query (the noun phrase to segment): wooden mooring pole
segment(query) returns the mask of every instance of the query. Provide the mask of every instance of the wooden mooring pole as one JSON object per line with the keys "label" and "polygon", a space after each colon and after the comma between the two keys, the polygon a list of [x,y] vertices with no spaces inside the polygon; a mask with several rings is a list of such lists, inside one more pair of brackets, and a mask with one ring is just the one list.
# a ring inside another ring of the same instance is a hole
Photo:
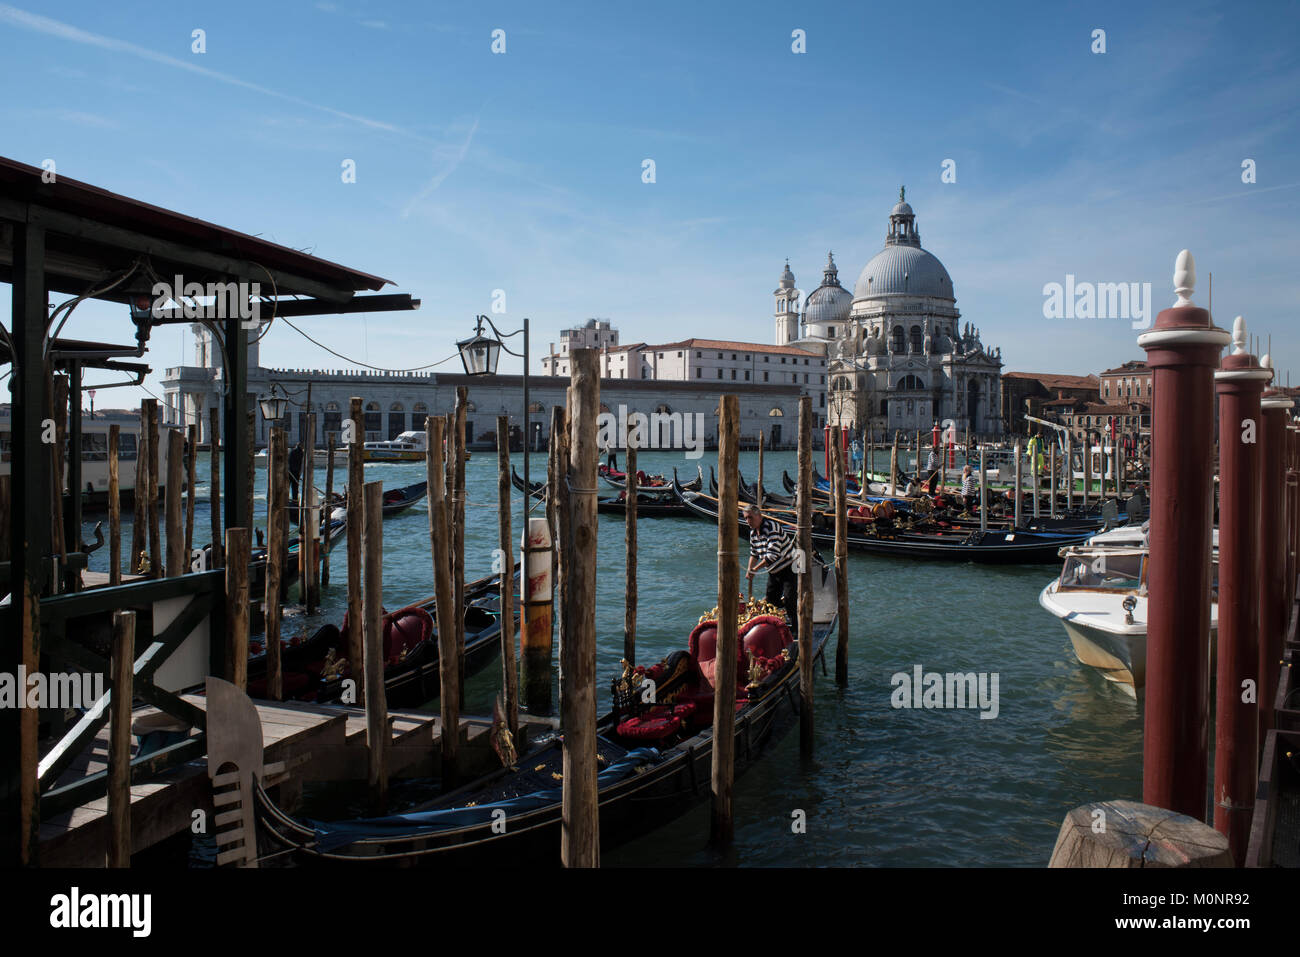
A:
{"label": "wooden mooring pole", "polygon": [[[836,652],[836,681],[841,687],[848,684],[849,612],[847,574],[848,551],[847,536],[848,531],[846,471],[842,454],[835,457],[834,473],[835,493],[835,565],[838,613],[838,634]],[[840,429],[837,425],[833,433],[838,447]],[[920,454],[920,448],[918,439],[918,463]]]}
{"label": "wooden mooring pole", "polygon": [[113,615],[113,640],[111,658],[111,689],[107,796],[109,823],[107,866],[111,868],[129,868],[132,850],[130,769],[131,755],[133,680],[136,613],[132,611],[115,611]]}
{"label": "wooden mooring pole", "polygon": [[186,449],[186,497],[184,554],[186,563],[190,562],[193,549],[193,535],[197,503],[196,492],[196,466],[198,426],[191,423],[187,428]]}
{"label": "wooden mooring pole", "polygon": [[[798,618],[797,637],[799,648],[800,688],[800,752],[806,757],[811,756],[814,749],[814,735],[812,635],[813,603],[812,583],[813,563],[811,528],[812,504],[812,418],[811,397],[803,394],[799,399],[799,440],[798,455],[799,477],[797,498],[798,520],[798,537],[797,548],[802,560],[802,569],[798,575]],[[891,462],[891,472],[896,464],[898,435],[896,431]]]}
{"label": "wooden mooring pole", "polygon": [[248,528],[237,527],[226,529],[225,556],[227,662],[230,682],[244,692],[247,687],[247,667],[249,648],[249,587],[250,537]]}
{"label": "wooden mooring pole", "polygon": [[148,478],[146,504],[146,517],[150,566],[149,577],[155,579],[162,578],[164,574],[164,561],[161,545],[158,504],[158,494],[160,459],[159,447],[161,439],[159,432],[158,401],[150,398],[146,402],[147,408],[149,437],[147,471]]}
{"label": "wooden mooring pole", "polygon": [[[368,757],[368,783],[372,802],[380,809],[386,808],[388,782],[387,759],[390,735],[387,711],[384,666],[382,562],[383,558],[383,534],[382,523],[383,487],[381,481],[366,483],[363,493],[364,520],[363,524],[364,578],[363,637],[365,648],[364,678]],[[458,735],[458,723],[443,727],[443,734]]]}
{"label": "wooden mooring pole", "polygon": [[1152,472],[1148,598],[1147,659],[1142,802],[1202,820],[1206,818],[1208,783],[1209,656],[1212,469],[1205,467],[1212,459],[1214,397],[1213,374],[1229,333],[1215,327],[1209,312],[1190,302],[1196,277],[1191,256],[1185,249],[1179,256],[1173,277],[1178,303],[1160,312],[1152,329],[1138,337],[1152,371]]}
{"label": "wooden mooring pole", "polygon": [[270,434],[268,457],[268,500],[267,561],[265,581],[264,610],[267,671],[267,697],[272,700],[281,700],[283,695],[280,646],[282,615],[281,593],[285,556],[283,545],[288,536],[288,507],[287,434],[283,428],[272,427]]}
{"label": "wooden mooring pole", "polygon": [[219,421],[220,413],[219,408],[213,407],[210,411],[209,438],[210,450],[210,494],[211,516],[211,569],[220,568],[224,565],[222,542],[222,521],[220,495],[221,483],[221,445]]}
{"label": "wooden mooring pole", "polygon": [[[348,480],[346,496],[347,612],[349,625],[346,638],[348,659],[352,676],[357,685],[357,704],[364,704],[364,682],[360,680],[362,676],[363,646],[361,630],[362,610],[362,530],[363,524],[362,503],[364,440],[363,398],[352,396],[350,400],[348,427]],[[430,507],[435,503],[433,483],[428,488]]]}
{"label": "wooden mooring pole", "polygon": [[[499,415],[497,419],[499,547],[501,551],[500,572],[500,608],[503,685],[507,725],[513,737],[518,732],[518,670],[516,666],[513,595],[515,581],[511,521],[511,488],[508,415]],[[521,589],[521,602],[524,593]]]}
{"label": "wooden mooring pole", "polygon": [[135,475],[132,491],[132,538],[127,570],[128,574],[135,574],[139,570],[141,552],[147,548],[147,529],[146,508],[147,504],[148,420],[148,400],[142,400],[139,413],[140,429],[136,444]]}
{"label": "wooden mooring pole", "polygon": [[307,435],[304,443],[303,476],[301,499],[304,504],[304,523],[300,531],[299,550],[303,557],[302,597],[307,615],[315,614],[319,601],[318,574],[319,499],[314,486],[315,465],[316,413],[307,412]]}
{"label": "wooden mooring pole", "polygon": [[756,492],[756,502],[761,509],[763,507],[764,491],[763,483],[764,477],[764,449],[765,433],[761,428],[758,435],[758,449],[757,478],[755,490]]}
{"label": "wooden mooring pole", "polygon": [[458,672],[458,692],[460,700],[464,700],[465,658],[464,589],[465,585],[465,511],[466,497],[465,474],[465,455],[467,447],[466,420],[468,399],[466,386],[458,386],[456,390],[455,415],[455,456],[453,462],[453,469],[455,484],[451,502],[453,509],[452,523],[455,529],[453,563],[453,584],[457,613],[455,618],[456,648],[456,657]]}
{"label": "wooden mooring pole", "polygon": [[435,588],[435,609],[439,658],[441,732],[440,743],[441,781],[444,791],[456,787],[460,699],[454,620],[458,615],[451,572],[451,545],[448,512],[444,434],[445,421],[441,416],[429,415],[426,419],[426,472],[428,484],[429,526],[432,565]]}
{"label": "wooden mooring pole", "polygon": [[635,433],[628,433],[626,447],[625,531],[626,585],[625,591],[624,660],[633,666],[636,662],[637,570],[637,475]]}
{"label": "wooden mooring pole", "polygon": [[561,860],[565,867],[598,867],[600,862],[595,680],[596,639],[595,626],[597,534],[597,436],[600,398],[599,355],[596,349],[578,349],[570,352],[572,375],[567,397],[570,425],[571,466],[568,470],[568,487],[561,501],[567,500],[570,516],[570,535],[563,545],[569,549],[568,582],[563,598],[568,608],[567,625],[561,650],[562,670],[563,783]]}
{"label": "wooden mooring pole", "polygon": [[1270,376],[1245,349],[1246,327],[1240,316],[1234,321],[1232,353],[1224,357],[1214,379],[1219,411],[1219,610],[1218,614],[1213,819],[1215,829],[1227,836],[1234,862],[1241,867],[1246,857],[1256,788],[1258,753],[1258,705],[1255,700],[1243,701],[1245,682],[1258,682],[1260,518],[1260,446],[1253,434],[1243,434],[1243,423],[1254,434],[1261,420],[1261,395]]}
{"label": "wooden mooring pole", "polygon": [[165,504],[166,539],[166,577],[178,577],[184,574],[188,563],[185,548],[182,489],[184,471],[184,435],[178,430],[168,430],[166,499]]}
{"label": "wooden mooring pole", "polygon": [[715,846],[724,847],[732,843],[734,835],[733,803],[735,748],[735,704],[738,660],[738,486],[739,398],[734,395],[722,395],[720,399],[718,468],[719,472],[717,629],[715,660],[716,664],[711,784],[712,801],[711,840]]}
{"label": "wooden mooring pole", "polygon": [[[109,571],[109,586],[121,585],[121,520],[119,459],[120,425],[111,423],[108,438],[108,502],[110,526],[109,531],[110,564]],[[6,512],[8,503],[4,503]]]}
{"label": "wooden mooring pole", "polygon": [[1049,515],[1052,519],[1056,518],[1058,513],[1057,496],[1058,484],[1057,473],[1056,445],[1054,441],[1049,447],[1050,494],[1049,505]]}
{"label": "wooden mooring pole", "polygon": [[1074,487],[1072,450],[1073,446],[1073,438],[1072,433],[1067,431],[1066,436],[1064,474],[1066,493],[1066,509],[1067,513],[1073,510],[1073,491]]}
{"label": "wooden mooring pole", "polygon": [[330,432],[327,442],[326,484],[324,499],[319,513],[322,526],[321,539],[320,581],[318,586],[322,589],[327,588],[329,584],[329,571],[332,536],[332,527],[334,464],[336,446],[335,435]]}

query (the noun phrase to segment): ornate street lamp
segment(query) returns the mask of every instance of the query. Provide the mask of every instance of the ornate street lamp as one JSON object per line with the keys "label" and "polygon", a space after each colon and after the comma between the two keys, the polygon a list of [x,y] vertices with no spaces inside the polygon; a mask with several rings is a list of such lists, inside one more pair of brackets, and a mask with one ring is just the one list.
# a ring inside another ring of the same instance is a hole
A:
{"label": "ornate street lamp", "polygon": [[278,387],[273,384],[270,396],[259,397],[259,403],[263,418],[269,421],[278,421],[284,417],[288,402],[287,398],[278,395]]}
{"label": "ornate street lamp", "polygon": [[[473,376],[495,374],[500,353],[503,347],[501,334],[486,316],[478,316],[474,337],[456,342],[466,374]],[[483,335],[483,324],[485,319],[497,337],[491,338]]]}

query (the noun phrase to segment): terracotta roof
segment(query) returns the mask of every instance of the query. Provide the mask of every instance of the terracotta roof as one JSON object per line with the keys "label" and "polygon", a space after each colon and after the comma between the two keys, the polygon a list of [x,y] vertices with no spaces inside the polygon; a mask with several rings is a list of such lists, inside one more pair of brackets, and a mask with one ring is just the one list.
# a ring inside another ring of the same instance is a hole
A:
{"label": "terracotta roof", "polygon": [[1030,380],[1038,382],[1045,388],[1050,390],[1057,389],[1083,389],[1096,390],[1100,384],[1098,378],[1091,374],[1084,376],[1061,374],[1044,374],[1029,372],[1003,372],[1001,378],[1009,378]]}
{"label": "terracotta roof", "polygon": [[1132,360],[1122,364],[1121,366],[1106,370],[1099,374],[1103,376],[1114,375],[1128,375],[1145,373],[1151,371],[1150,370],[1145,360]]}

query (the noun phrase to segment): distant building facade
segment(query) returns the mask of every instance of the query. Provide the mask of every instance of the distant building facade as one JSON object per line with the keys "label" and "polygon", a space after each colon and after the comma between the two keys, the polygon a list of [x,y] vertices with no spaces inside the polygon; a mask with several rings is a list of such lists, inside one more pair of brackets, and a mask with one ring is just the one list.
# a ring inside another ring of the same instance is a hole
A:
{"label": "distant building facade", "polygon": [[1097,395],[1101,383],[1096,375],[1083,376],[1059,374],[1024,372],[1003,372],[1000,379],[1001,397],[1005,430],[1011,434],[1020,435],[1036,432],[1036,427],[1023,418],[1027,414],[1041,418],[1045,417],[1045,403],[1066,398],[1085,402]]}
{"label": "distant building facade", "polygon": [[828,257],[821,284],[804,299],[803,311],[788,262],[774,291],[776,342],[825,353],[830,389],[827,423],[876,432],[929,430],[934,423],[951,419],[957,429],[981,435],[1000,435],[1004,429],[1000,383],[1002,363],[1000,349],[985,348],[977,329],[968,322],[962,328],[951,279],[939,259],[922,248],[913,210],[901,190],[899,201],[891,210],[884,248],[863,267],[851,294],[840,282],[833,256]]}

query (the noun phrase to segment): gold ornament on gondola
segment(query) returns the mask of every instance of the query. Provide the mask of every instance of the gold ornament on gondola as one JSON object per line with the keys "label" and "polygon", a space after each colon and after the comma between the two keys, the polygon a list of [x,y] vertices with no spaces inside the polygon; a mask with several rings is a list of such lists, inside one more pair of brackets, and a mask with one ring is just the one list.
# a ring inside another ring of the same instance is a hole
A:
{"label": "gold ornament on gondola", "polygon": [[[763,598],[751,598],[746,600],[741,596],[738,613],[737,623],[738,627],[746,623],[753,618],[766,615],[775,615],[788,625],[788,617],[784,609],[767,601]],[[707,613],[699,618],[698,624],[718,620],[719,608],[716,606]]]}

